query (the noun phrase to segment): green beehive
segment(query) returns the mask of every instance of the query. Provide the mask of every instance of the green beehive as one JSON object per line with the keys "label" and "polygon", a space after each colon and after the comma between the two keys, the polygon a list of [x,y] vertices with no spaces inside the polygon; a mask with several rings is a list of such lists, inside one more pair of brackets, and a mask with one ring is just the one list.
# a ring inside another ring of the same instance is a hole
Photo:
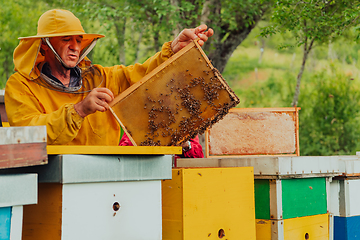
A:
{"label": "green beehive", "polygon": [[315,215],[327,213],[327,202],[326,177],[317,177],[315,178],[303,178],[281,179],[255,179],[255,209],[256,219],[285,219]]}

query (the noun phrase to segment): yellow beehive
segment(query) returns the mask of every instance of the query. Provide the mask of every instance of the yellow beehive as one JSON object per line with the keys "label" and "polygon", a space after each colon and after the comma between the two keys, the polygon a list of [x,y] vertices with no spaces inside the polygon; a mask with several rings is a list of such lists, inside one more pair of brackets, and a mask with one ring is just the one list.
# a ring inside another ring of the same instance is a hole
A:
{"label": "yellow beehive", "polygon": [[272,240],[276,239],[291,240],[304,240],[308,239],[327,240],[329,239],[329,214],[321,214],[317,215],[281,220],[268,220],[256,219],[256,240]]}
{"label": "yellow beehive", "polygon": [[244,167],[240,168],[204,168],[182,169],[172,169],[172,180],[163,180],[162,185],[163,234],[163,239],[179,240],[204,239],[222,239],[235,240],[244,239],[248,240],[255,239],[254,179],[252,167]]}

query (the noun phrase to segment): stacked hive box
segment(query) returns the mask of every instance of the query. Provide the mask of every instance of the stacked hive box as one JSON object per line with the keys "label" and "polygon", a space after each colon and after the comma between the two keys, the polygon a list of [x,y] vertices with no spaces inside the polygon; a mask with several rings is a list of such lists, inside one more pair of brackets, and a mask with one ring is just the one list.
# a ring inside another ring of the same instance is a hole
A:
{"label": "stacked hive box", "polygon": [[[133,239],[156,240],[161,239],[162,230],[161,201],[161,180],[171,178],[172,154],[177,154],[181,152],[181,147],[139,147],[124,147],[114,146],[110,147],[78,146],[73,147],[65,146],[48,146],[49,160],[48,165],[23,168],[16,169],[20,172],[35,172],[39,175],[38,204],[24,207],[23,240],[52,239],[56,240],[83,239],[93,240],[104,239]],[[106,155],[96,154],[104,150],[108,151]],[[125,156],[122,152],[128,152]],[[79,153],[89,153],[87,154],[74,154]]]}
{"label": "stacked hive box", "polygon": [[[320,158],[305,158],[299,157],[298,108],[254,108],[250,109],[231,109],[229,114],[207,131],[206,142],[207,156],[213,160],[201,163],[209,166],[236,167],[253,166],[255,175],[255,198],[257,239],[290,239],[328,239],[329,233],[327,207],[329,180],[335,173],[328,163],[328,159]],[[177,166],[184,166],[185,160]]]}
{"label": "stacked hive box", "polygon": [[234,240],[243,239],[252,240],[256,239],[255,232],[254,189],[253,171],[251,167],[246,167],[242,168],[204,168],[182,169],[172,169],[172,180],[165,180],[162,182],[163,218],[163,239],[176,240],[209,239],[222,239]]}
{"label": "stacked hive box", "polygon": [[179,167],[241,167],[250,166],[254,167],[255,185],[256,239],[267,240],[283,239],[290,240],[315,239],[329,239],[329,225],[328,208],[330,181],[331,177],[339,174],[338,158],[333,157],[255,157],[251,158],[219,158],[188,160],[189,159],[180,159],[177,163]]}
{"label": "stacked hive box", "polygon": [[[0,240],[22,240],[23,212],[24,205],[37,204],[37,182],[38,174],[0,174]],[[6,169],[34,165],[47,164],[46,143],[46,128],[43,126],[32,127],[0,128],[0,169]]]}
{"label": "stacked hive box", "polygon": [[340,156],[340,162],[342,171],[341,175],[334,178],[331,183],[330,188],[331,192],[330,207],[331,222],[330,226],[332,229],[330,237],[330,240],[349,240],[358,239],[360,236],[360,207],[359,203],[360,193],[360,156]]}
{"label": "stacked hive box", "polygon": [[37,204],[37,174],[15,174],[13,175],[0,175],[0,240],[22,240],[23,213],[23,206],[30,204]]}
{"label": "stacked hive box", "polygon": [[327,190],[326,192],[327,179],[323,177],[313,178],[305,178],[273,179],[269,180],[255,179],[255,187],[257,236],[257,240],[284,239],[292,240],[293,239],[328,239],[329,234],[328,229],[327,198]]}

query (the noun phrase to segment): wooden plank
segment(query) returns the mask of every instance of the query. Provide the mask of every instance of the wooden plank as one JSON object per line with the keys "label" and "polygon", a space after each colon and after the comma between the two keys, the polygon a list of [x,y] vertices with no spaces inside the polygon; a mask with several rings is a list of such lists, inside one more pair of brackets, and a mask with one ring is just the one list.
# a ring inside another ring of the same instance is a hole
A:
{"label": "wooden plank", "polygon": [[26,166],[43,165],[48,163],[48,158],[46,150],[46,142],[41,142],[39,143],[30,143],[14,144],[0,145],[0,169],[9,168],[21,167]]}
{"label": "wooden plank", "polygon": [[345,217],[341,217],[335,216],[334,219],[334,240],[354,240],[359,239],[360,233],[360,216]]}
{"label": "wooden plank", "polygon": [[[288,219],[284,220],[272,220],[256,219],[256,232],[257,240],[304,240],[308,239],[325,240],[329,240],[329,218],[328,214],[323,214],[319,215],[309,216],[304,217]],[[340,238],[337,240],[345,240],[345,238]]]}
{"label": "wooden plank", "polygon": [[254,181],[255,195],[255,213],[256,219],[270,219],[270,189],[269,180],[261,179],[255,179]]}
{"label": "wooden plank", "polygon": [[279,155],[286,154],[299,156],[298,115],[299,108],[236,108],[230,109],[229,114],[211,128],[207,130],[207,136],[205,140],[206,146],[206,157],[221,156],[264,155]]}
{"label": "wooden plank", "polygon": [[24,206],[23,213],[23,240],[43,240],[47,239],[56,240],[61,240],[62,209],[62,185],[55,183],[39,183],[38,194],[38,204],[32,205],[28,205]]}
{"label": "wooden plank", "polygon": [[183,171],[179,170],[172,170],[172,179],[162,181],[162,215],[163,229],[162,234],[163,240],[168,240],[183,239],[184,230],[183,227]]}
{"label": "wooden plank", "polygon": [[181,143],[202,133],[225,115],[231,107],[233,107],[239,103],[239,99],[229,87],[221,75],[213,66],[197,42],[194,41],[163,63],[142,79],[123,92],[112,101],[110,105],[119,123],[135,145],[147,146],[152,145],[171,146],[180,145]]}
{"label": "wooden plank", "polygon": [[254,172],[255,178],[261,178],[269,179],[274,177],[279,178],[293,178],[295,177],[300,178],[330,176],[335,176],[341,174],[340,166],[339,165],[338,156],[266,156],[259,157],[247,156],[238,157],[240,156],[235,156],[231,157],[219,157],[205,158],[185,159],[187,158],[177,159],[177,167],[243,167],[250,166],[254,167]]}
{"label": "wooden plank", "polygon": [[46,142],[47,135],[46,130],[46,126],[28,126],[24,127],[6,127],[0,128],[0,145],[15,144],[29,143]]}
{"label": "wooden plank", "polygon": [[182,154],[182,147],[154,146],[80,146],[58,145],[47,145],[47,154],[51,155],[70,154],[77,154],[100,155],[119,155],[123,154],[138,155],[155,155],[178,154]]}
{"label": "wooden plank", "polygon": [[0,209],[0,239],[3,240],[10,240],[10,233],[11,221],[11,217],[12,207],[3,207],[1,208]]}
{"label": "wooden plank", "polygon": [[256,220],[256,240],[271,240],[271,232],[272,225],[271,220],[257,219]]}
{"label": "wooden plank", "polygon": [[17,206],[32,204],[37,204],[37,191],[38,175],[35,173],[30,173],[20,174],[14,170],[15,174],[0,174],[0,207]]}
{"label": "wooden plank", "polygon": [[23,217],[23,206],[21,205],[19,206],[13,206],[12,209],[11,223],[10,236],[10,240],[20,240],[22,239],[22,235]]}
{"label": "wooden plank", "polygon": [[360,187],[360,179],[352,179],[348,178],[348,179],[339,178],[332,181],[330,185],[330,212],[334,214],[334,216],[348,217],[355,216],[360,216],[360,207],[359,203],[360,193],[359,191]]}
{"label": "wooden plank", "polygon": [[284,214],[283,205],[282,182],[284,180],[279,179],[273,179],[269,180],[270,193],[269,198],[270,196],[269,202],[270,200],[270,219],[280,220],[283,219],[283,212]]}
{"label": "wooden plank", "polygon": [[[62,234],[62,240],[161,240],[162,223],[161,208],[161,181],[135,181],[93,183],[63,184],[63,194]],[[49,237],[43,239],[45,240],[53,238]]]}
{"label": "wooden plank", "polygon": [[305,217],[295,218],[284,220],[284,240],[301,240],[308,239],[325,240],[329,240],[329,218],[328,214],[320,214],[322,215],[307,216]]}

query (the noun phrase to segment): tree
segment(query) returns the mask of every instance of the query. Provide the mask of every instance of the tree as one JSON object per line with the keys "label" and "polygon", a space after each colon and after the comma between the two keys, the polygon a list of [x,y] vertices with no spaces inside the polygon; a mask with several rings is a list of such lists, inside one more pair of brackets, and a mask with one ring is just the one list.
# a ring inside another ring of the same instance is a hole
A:
{"label": "tree", "polygon": [[[179,23],[181,27],[185,27],[194,26],[203,23],[214,29],[215,33],[213,37],[205,44],[204,49],[207,53],[213,64],[222,73],[228,61],[234,51],[246,38],[251,31],[264,16],[267,11],[271,8],[273,1],[271,0],[245,0],[241,1],[237,0],[203,0],[205,1],[191,0],[184,1],[178,0],[171,0],[176,2],[179,7],[179,14],[180,18]],[[191,3],[194,7],[189,11],[183,11],[182,5]]]}
{"label": "tree", "polygon": [[300,146],[301,155],[315,156],[324,155],[334,155],[355,154],[360,142],[359,116],[360,110],[360,94],[358,85],[351,76],[347,76],[341,68],[340,64],[331,63],[326,68],[311,75],[311,82],[306,82],[311,85],[300,98],[302,102],[302,108],[300,114]]}
{"label": "tree", "polygon": [[[108,0],[98,0],[84,1],[77,1],[77,12],[91,18],[110,28],[115,27],[116,31],[115,35],[118,40],[119,53],[121,63],[129,63],[125,60],[125,48],[129,51],[134,52],[134,61],[139,59],[139,48],[140,43],[146,43],[147,47],[151,42],[152,48],[152,52],[160,50],[161,42],[173,39],[183,28],[193,28],[201,23],[205,23],[215,30],[215,34],[204,47],[212,61],[214,66],[222,73],[232,53],[236,49],[272,6],[273,0],[245,0],[241,1],[235,0],[175,0],[165,1],[143,0],[139,1],[117,0],[112,1]],[[62,0],[68,6],[72,6],[69,0]],[[149,52],[142,55],[149,56]],[[134,39],[135,33],[138,33]],[[150,48],[145,49],[147,52]]]}
{"label": "tree", "polygon": [[340,36],[351,27],[359,24],[359,19],[360,1],[356,0],[352,1],[344,0],[318,0],[312,1],[284,0],[282,1],[278,1],[274,6],[272,15],[269,26],[264,28],[261,35],[265,37],[277,33],[283,33],[288,31],[292,32],[296,39],[298,46],[303,46],[303,54],[301,67],[297,76],[297,82],[293,100],[291,104],[293,106],[297,106],[299,97],[301,80],[310,51],[318,44],[327,43],[330,41],[335,41],[338,36]]}
{"label": "tree", "polygon": [[[52,8],[63,8],[72,11],[81,21],[86,31],[106,34],[107,40],[102,39],[91,54],[102,57],[100,63],[106,62],[106,65],[123,64],[128,65],[138,61],[142,61],[160,49],[162,43],[173,39],[182,29],[195,27],[201,23],[205,23],[215,30],[215,34],[204,47],[214,66],[222,73],[232,53],[241,43],[264,15],[267,10],[271,7],[273,0],[182,0],[143,0],[139,1],[119,0],[80,0],[75,2],[68,0],[42,0],[33,5],[28,4],[26,12],[31,12],[31,19],[23,21],[25,16],[30,18],[29,14],[21,15],[22,21],[28,23],[24,29],[30,28],[33,31],[39,16],[46,10]],[[10,6],[1,8],[5,15],[15,9],[11,5],[29,2],[29,0],[21,1],[14,0],[6,3]],[[17,37],[28,34],[21,34],[4,29],[3,34],[10,33]],[[6,24],[24,25],[15,21],[3,18]],[[34,11],[36,4],[44,6],[41,11]],[[12,51],[15,47],[16,42],[7,48]],[[115,51],[118,56],[116,61],[112,61]],[[13,61],[10,56],[6,63]],[[15,28],[20,31],[24,28]]]}
{"label": "tree", "polygon": [[[1,6],[0,11],[0,30],[1,34],[0,43],[0,89],[4,88],[7,80],[14,71],[13,58],[13,52],[19,42],[18,37],[23,37],[27,36],[36,35],[36,24],[39,17],[44,10],[44,8],[41,4],[35,3],[29,0],[20,0],[18,1],[4,1]],[[27,14],[19,14],[25,12]],[[29,11],[30,7],[33,10]]]}

